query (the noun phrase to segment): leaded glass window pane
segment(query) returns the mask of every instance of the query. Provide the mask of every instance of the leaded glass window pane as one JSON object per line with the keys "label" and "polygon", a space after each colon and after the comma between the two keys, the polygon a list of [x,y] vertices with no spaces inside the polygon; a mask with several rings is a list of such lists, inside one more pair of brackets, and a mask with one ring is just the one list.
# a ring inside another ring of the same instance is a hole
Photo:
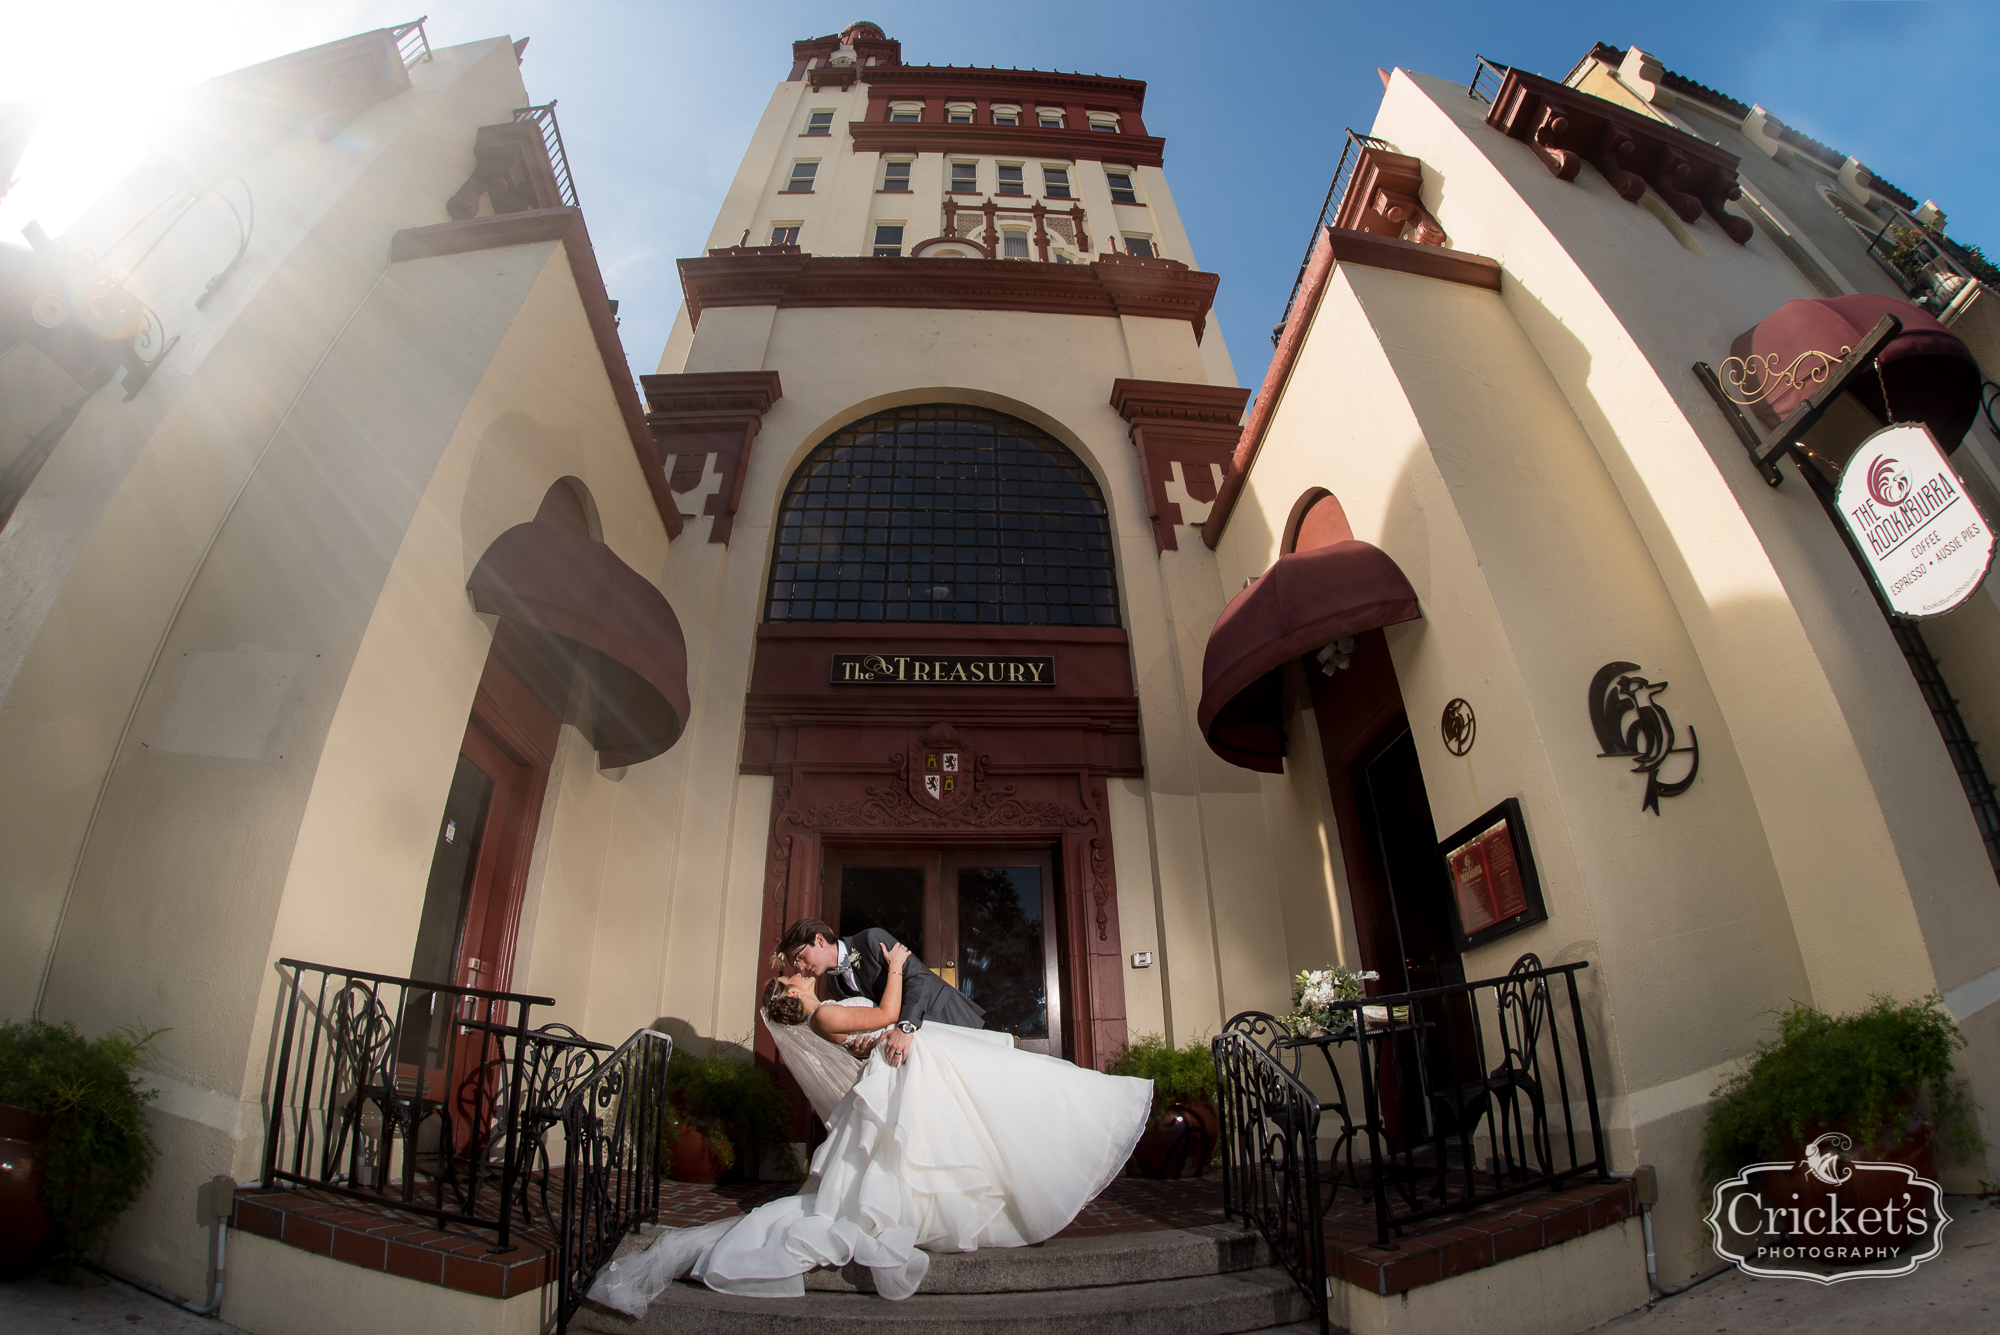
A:
{"label": "leaded glass window pane", "polygon": [[814,450],[789,483],[781,509],[766,614],[771,621],[847,621],[1119,626],[1108,512],[1093,477],[1064,445],[1033,426],[1002,414],[968,406],[933,403],[893,409],[840,429]]}

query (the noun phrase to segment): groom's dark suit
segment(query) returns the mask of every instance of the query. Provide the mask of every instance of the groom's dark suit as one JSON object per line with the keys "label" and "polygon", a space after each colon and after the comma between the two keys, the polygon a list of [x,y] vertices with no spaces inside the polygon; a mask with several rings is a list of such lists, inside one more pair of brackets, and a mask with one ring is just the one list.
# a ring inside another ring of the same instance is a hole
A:
{"label": "groom's dark suit", "polygon": [[[926,967],[913,953],[903,966],[904,981],[900,1017],[920,1026],[927,1018],[941,1023],[976,1029],[984,1027],[984,1011]],[[841,941],[849,950],[855,986],[851,987],[838,971],[829,971],[833,992],[839,996],[864,995],[879,1004],[887,981],[887,967],[883,947],[896,944],[896,939],[884,930],[871,928]]]}

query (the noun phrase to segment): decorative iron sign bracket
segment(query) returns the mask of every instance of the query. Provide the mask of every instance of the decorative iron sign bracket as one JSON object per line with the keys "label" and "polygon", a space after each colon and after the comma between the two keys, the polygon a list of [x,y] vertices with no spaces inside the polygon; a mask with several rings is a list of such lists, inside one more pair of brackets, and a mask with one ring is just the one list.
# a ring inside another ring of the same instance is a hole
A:
{"label": "decorative iron sign bracket", "polygon": [[1885,315],[1857,344],[1836,360],[1830,358],[1808,375],[1825,376],[1821,385],[1776,427],[1762,432],[1744,411],[1744,405],[1730,395],[1713,368],[1705,362],[1695,362],[1692,371],[1734,427],[1752,461],[1768,484],[1776,488],[1783,480],[1776,463],[1800,441],[1858,372],[1872,364],[1877,352],[1902,331],[1901,321],[1892,315]]}

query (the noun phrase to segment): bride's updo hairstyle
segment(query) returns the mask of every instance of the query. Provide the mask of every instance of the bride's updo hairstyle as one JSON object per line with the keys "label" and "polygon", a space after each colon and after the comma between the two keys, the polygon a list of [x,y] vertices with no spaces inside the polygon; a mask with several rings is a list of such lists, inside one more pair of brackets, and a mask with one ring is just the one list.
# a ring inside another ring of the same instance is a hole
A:
{"label": "bride's updo hairstyle", "polygon": [[764,985],[762,1010],[772,1024],[795,1026],[806,1023],[807,1013],[804,1001],[791,994],[784,978],[772,978]]}

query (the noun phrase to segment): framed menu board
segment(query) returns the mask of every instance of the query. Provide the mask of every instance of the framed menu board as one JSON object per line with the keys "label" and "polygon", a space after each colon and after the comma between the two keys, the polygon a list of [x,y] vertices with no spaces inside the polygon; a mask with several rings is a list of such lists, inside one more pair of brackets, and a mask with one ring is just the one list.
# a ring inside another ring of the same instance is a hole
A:
{"label": "framed menu board", "polygon": [[1440,847],[1450,885],[1458,947],[1462,952],[1544,919],[1547,915],[1518,800],[1510,797],[1443,841]]}

